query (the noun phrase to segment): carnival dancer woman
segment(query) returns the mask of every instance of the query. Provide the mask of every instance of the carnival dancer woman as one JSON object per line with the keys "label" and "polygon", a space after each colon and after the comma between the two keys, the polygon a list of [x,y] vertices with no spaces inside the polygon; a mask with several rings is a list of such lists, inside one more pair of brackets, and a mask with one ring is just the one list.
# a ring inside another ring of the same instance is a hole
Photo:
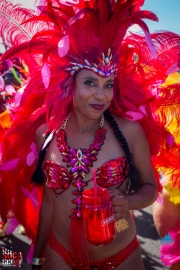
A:
{"label": "carnival dancer woman", "polygon": [[[137,269],[144,269],[142,264],[139,246],[136,239],[136,232],[135,225],[129,210],[140,209],[150,204],[156,199],[157,193],[157,186],[151,161],[149,148],[147,140],[143,131],[138,123],[132,122],[119,117],[111,116],[107,110],[109,107],[113,97],[114,73],[104,79],[91,71],[83,69],[76,74],[75,81],[75,86],[72,111],[61,127],[54,136],[48,148],[43,163],[48,182],[44,187],[44,197],[41,209],[39,228],[35,248],[34,257],[43,257],[45,254],[45,247],[52,229],[51,238],[47,253],[47,259],[44,264],[46,270],[52,263],[62,268],[65,263],[68,270],[73,268],[73,257],[68,251],[68,234],[71,218],[75,214],[69,215],[72,211],[72,193],[74,189],[73,181],[70,185],[67,180],[65,184],[70,186],[65,192],[59,188],[63,186],[58,181],[58,177],[52,177],[52,171],[60,174],[64,172],[70,179],[69,170],[66,169],[67,163],[64,158],[66,153],[72,153],[71,149],[84,149],[89,150],[95,145],[92,143],[96,137],[98,132],[107,132],[104,138],[101,147],[97,152],[96,159],[93,163],[93,168],[98,169],[97,180],[100,186],[108,188],[112,197],[116,221],[120,223],[124,220],[124,227],[120,227],[115,240],[111,244],[101,247],[92,247],[94,258],[91,263],[93,267],[104,267],[108,264],[118,268],[119,261],[121,257],[125,248],[126,250],[125,260],[119,269],[130,268],[136,260],[137,265]],[[127,196],[129,183],[127,177],[129,168],[125,156],[131,157],[131,152],[133,156],[132,160],[142,177],[142,181],[137,184],[137,192]],[[48,126],[44,125],[37,130],[37,140],[39,147],[43,144],[43,135]],[[92,176],[90,170],[83,180],[88,184],[86,188],[93,187]],[[123,146],[126,151],[126,155],[123,149],[119,144],[118,140],[123,140]],[[55,185],[58,189],[52,190],[52,181],[56,181]],[[63,145],[70,148],[68,151],[61,151]],[[118,131],[118,127],[121,127],[122,134]],[[75,155],[68,161],[73,162]],[[104,111],[108,120],[104,120]],[[62,203],[71,198],[65,205]],[[55,215],[54,209],[59,209]],[[102,258],[107,258],[104,264]],[[76,270],[82,267],[75,266]],[[110,169],[112,176],[108,175]],[[42,230],[43,224],[47,226]],[[118,174],[118,180],[114,175]],[[60,249],[57,255],[58,245]],[[87,156],[84,151],[83,155]],[[59,144],[57,148],[57,140]]]}
{"label": "carnival dancer woman", "polygon": [[[56,269],[130,269],[144,269],[139,244],[136,238],[136,231],[134,222],[129,211],[133,209],[141,209],[151,204],[157,197],[157,183],[151,157],[155,158],[156,166],[160,163],[164,153],[171,153],[172,136],[165,126],[163,115],[165,111],[158,110],[162,103],[170,102],[178,92],[178,86],[171,91],[159,88],[158,84],[166,77],[167,70],[177,65],[178,36],[172,33],[166,33],[150,35],[147,27],[141,18],[158,19],[150,12],[139,10],[144,1],[53,1],[47,0],[39,9],[41,13],[28,19],[24,24],[33,24],[40,20],[44,22],[44,29],[25,42],[6,53],[4,58],[21,52],[31,71],[32,63],[37,72],[32,71],[31,79],[22,96],[21,103],[11,128],[7,133],[3,142],[2,175],[1,190],[9,189],[8,196],[14,200],[5,205],[6,195],[1,202],[3,215],[8,213],[25,227],[27,235],[33,239],[34,253],[31,268]],[[115,215],[117,232],[114,241],[104,246],[92,246],[88,249],[82,245],[82,191],[93,186],[91,168],[95,168],[98,185],[109,189]],[[126,35],[127,29],[134,23],[140,24],[147,38],[134,34]],[[36,161],[36,142],[39,154],[37,163]],[[12,185],[12,176],[18,175]],[[22,136],[26,138],[22,143]],[[32,176],[32,184],[29,183]]]}

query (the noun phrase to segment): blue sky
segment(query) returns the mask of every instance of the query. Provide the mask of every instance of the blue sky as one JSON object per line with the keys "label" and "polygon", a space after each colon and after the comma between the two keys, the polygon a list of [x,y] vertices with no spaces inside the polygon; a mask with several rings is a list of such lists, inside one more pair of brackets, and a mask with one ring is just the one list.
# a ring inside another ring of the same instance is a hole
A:
{"label": "blue sky", "polygon": [[148,10],[150,10],[156,14],[159,19],[159,22],[153,22],[148,20],[147,22],[151,32],[155,30],[169,30],[177,33],[180,34],[180,0],[146,0],[144,6],[141,8]]}

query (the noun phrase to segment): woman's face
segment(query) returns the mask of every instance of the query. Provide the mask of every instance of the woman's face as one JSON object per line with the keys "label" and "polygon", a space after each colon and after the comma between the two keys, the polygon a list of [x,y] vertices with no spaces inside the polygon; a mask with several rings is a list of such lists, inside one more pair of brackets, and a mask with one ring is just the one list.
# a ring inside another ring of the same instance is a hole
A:
{"label": "woman's face", "polygon": [[82,70],[80,71],[79,71],[75,78],[75,89],[74,93],[73,104],[74,110],[75,110],[82,114],[89,119],[98,119],[109,106],[113,97],[114,75],[115,74],[112,74],[106,78],[103,78],[99,76],[93,72],[88,70]]}

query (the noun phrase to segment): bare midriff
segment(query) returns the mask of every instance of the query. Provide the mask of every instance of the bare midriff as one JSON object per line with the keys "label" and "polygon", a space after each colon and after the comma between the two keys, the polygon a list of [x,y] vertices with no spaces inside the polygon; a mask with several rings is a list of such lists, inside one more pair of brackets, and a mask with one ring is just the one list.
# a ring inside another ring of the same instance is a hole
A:
{"label": "bare midriff", "polygon": [[[70,186],[68,189],[58,196],[59,197],[54,196],[54,210],[56,214],[54,216],[53,226],[52,230],[58,242],[68,250],[68,236],[69,228],[71,220],[69,217],[71,213],[72,205],[71,201],[74,197],[72,194],[74,187]],[[124,217],[128,224],[128,228],[127,228],[120,232],[116,232],[116,236],[114,240],[109,244],[105,246],[91,246],[94,254],[94,259],[99,259],[103,258],[108,257],[117,253],[128,245],[133,240],[136,235],[136,228],[130,211],[128,211]],[[126,180],[121,187],[120,192],[124,193],[126,186]],[[89,183],[87,188],[93,188],[93,183]],[[110,189],[117,187],[115,186]]]}

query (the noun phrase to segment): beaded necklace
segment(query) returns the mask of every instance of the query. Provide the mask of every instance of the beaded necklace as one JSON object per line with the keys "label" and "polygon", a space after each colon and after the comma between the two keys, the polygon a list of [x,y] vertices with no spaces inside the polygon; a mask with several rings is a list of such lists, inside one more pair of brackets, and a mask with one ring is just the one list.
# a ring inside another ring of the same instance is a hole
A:
{"label": "beaded necklace", "polygon": [[82,196],[83,188],[89,184],[84,180],[86,176],[89,172],[89,167],[93,167],[93,161],[95,161],[98,159],[96,157],[101,149],[101,147],[104,143],[106,131],[107,130],[103,128],[104,124],[104,115],[102,115],[100,123],[100,129],[96,130],[93,143],[90,145],[89,149],[81,148],[76,149],[72,149],[68,146],[67,141],[67,135],[65,131],[66,126],[71,114],[65,119],[60,129],[56,134],[57,145],[63,157],[63,161],[67,163],[66,167],[71,167],[70,172],[72,176],[72,185],[77,188],[77,189],[72,192],[73,196],[74,195],[78,197],[71,202],[77,206],[71,210],[72,214],[70,216],[71,219],[81,218],[82,214]]}

